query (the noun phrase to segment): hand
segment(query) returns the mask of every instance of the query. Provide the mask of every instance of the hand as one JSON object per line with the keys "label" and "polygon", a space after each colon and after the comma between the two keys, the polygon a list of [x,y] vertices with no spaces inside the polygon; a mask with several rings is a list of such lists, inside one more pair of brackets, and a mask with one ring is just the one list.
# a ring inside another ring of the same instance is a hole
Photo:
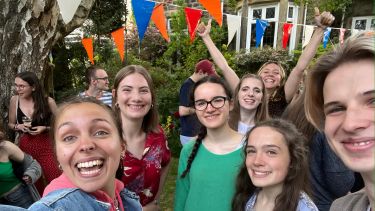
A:
{"label": "hand", "polygon": [[208,36],[210,32],[211,28],[211,23],[212,19],[210,19],[207,24],[206,26],[202,21],[200,24],[199,24],[196,30],[199,36],[204,37]]}
{"label": "hand", "polygon": [[143,206],[143,211],[160,211],[161,209],[159,205],[154,203],[155,202],[151,202],[147,204],[148,205]]}
{"label": "hand", "polygon": [[25,182],[27,184],[32,184],[32,180],[30,176],[26,175],[25,174],[22,178]]}
{"label": "hand", "polygon": [[316,7],[314,8],[315,12],[315,22],[316,26],[321,27],[319,28],[325,29],[331,25],[335,19],[335,17],[329,12],[324,11],[321,15],[320,12],[318,8]]}
{"label": "hand", "polygon": [[16,126],[16,130],[18,131],[22,131],[21,132],[25,133],[29,132],[29,127],[27,127],[23,124],[19,124]]}
{"label": "hand", "polygon": [[30,128],[28,132],[29,132],[29,134],[33,135],[37,135],[47,130],[47,127],[45,126],[38,126]]}

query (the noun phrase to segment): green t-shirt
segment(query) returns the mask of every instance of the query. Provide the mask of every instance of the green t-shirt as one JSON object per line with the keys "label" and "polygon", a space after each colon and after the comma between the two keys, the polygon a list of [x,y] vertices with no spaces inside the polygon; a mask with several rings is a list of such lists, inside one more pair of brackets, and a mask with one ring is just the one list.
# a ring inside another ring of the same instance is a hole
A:
{"label": "green t-shirt", "polygon": [[181,173],[185,170],[188,158],[195,142],[193,141],[185,145],[184,146],[181,152],[178,170],[178,177],[176,183],[176,188],[174,208],[175,211],[231,211],[231,203],[235,189],[235,181],[240,167],[243,161],[242,152],[242,146],[230,153],[222,155],[215,154],[207,150],[203,144],[201,144],[189,172],[185,178],[180,178]]}
{"label": "green t-shirt", "polygon": [[9,162],[0,162],[0,196],[9,191],[14,187],[20,183],[19,179],[17,178],[13,172],[13,170],[12,163],[8,161]]}

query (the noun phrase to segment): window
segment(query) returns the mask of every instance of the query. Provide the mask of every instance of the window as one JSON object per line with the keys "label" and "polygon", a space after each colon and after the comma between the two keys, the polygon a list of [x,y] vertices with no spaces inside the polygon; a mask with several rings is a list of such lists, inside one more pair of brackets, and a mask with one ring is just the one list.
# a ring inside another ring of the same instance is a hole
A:
{"label": "window", "polygon": [[266,19],[275,18],[275,7],[270,7],[272,8],[267,8],[266,11]]}
{"label": "window", "polygon": [[248,15],[251,21],[249,21],[247,34],[251,36],[248,36],[246,45],[246,49],[250,49],[255,47],[256,41],[256,19],[258,19],[267,20],[269,25],[266,29],[264,33],[263,39],[260,45],[260,47],[265,46],[276,47],[277,33],[277,27],[279,11],[279,4],[274,4],[272,5],[256,7],[249,7]]}
{"label": "window", "polygon": [[262,9],[255,9],[257,10],[253,10],[253,20],[260,19],[261,19],[262,15]]}
{"label": "window", "polygon": [[361,30],[374,30],[375,28],[375,17],[369,16],[364,16],[362,17],[353,17],[352,24],[352,29]]}
{"label": "window", "polygon": [[363,20],[356,20],[355,23],[354,29],[363,30],[367,29],[366,28],[366,24],[367,20],[365,19],[361,19]]}
{"label": "window", "polygon": [[292,19],[293,17],[293,12],[294,8],[290,6],[289,5],[288,12],[288,20],[289,18]]}

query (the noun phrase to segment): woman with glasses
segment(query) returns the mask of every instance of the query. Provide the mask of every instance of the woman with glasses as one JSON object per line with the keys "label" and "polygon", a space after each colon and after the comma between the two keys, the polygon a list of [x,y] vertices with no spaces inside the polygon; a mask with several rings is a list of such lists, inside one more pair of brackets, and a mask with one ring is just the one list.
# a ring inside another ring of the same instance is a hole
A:
{"label": "woman with glasses", "polygon": [[17,74],[15,80],[16,95],[11,98],[9,108],[9,120],[8,125],[11,129],[20,134],[19,143],[21,150],[30,155],[38,161],[42,167],[43,175],[35,184],[40,194],[42,194],[46,185],[61,174],[61,171],[59,170],[55,160],[52,145],[48,134],[51,118],[57,107],[55,102],[51,97],[46,96],[35,73],[31,72],[22,72]]}
{"label": "woman with glasses", "polygon": [[123,161],[124,173],[121,179],[128,189],[138,194],[144,211],[155,211],[160,210],[160,206],[159,201],[169,167],[171,153],[167,145],[167,140],[162,129],[159,124],[159,118],[156,103],[156,97],[151,76],[144,67],[137,65],[130,65],[121,69],[117,74],[115,78],[113,94],[114,109],[116,113],[121,119],[123,134],[123,138],[126,142],[127,147]]}
{"label": "woman with glasses", "polygon": [[196,83],[192,90],[190,99],[194,106],[199,121],[203,125],[196,141],[190,142],[184,146],[180,154],[174,206],[174,210],[179,211],[213,210],[218,211],[222,210],[225,211],[230,210],[230,201],[234,193],[235,178],[242,160],[241,156],[242,140],[242,135],[230,128],[228,121],[229,114],[233,107],[232,93],[228,85],[223,80],[216,76],[207,76]]}

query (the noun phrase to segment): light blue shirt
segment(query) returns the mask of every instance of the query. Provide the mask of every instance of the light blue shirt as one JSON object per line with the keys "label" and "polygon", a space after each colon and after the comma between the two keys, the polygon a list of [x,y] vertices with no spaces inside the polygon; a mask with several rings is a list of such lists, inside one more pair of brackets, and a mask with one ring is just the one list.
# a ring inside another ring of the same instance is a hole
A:
{"label": "light blue shirt", "polygon": [[[300,195],[298,205],[296,211],[319,211],[315,204],[313,202],[308,196],[305,192],[301,192]],[[250,198],[246,204],[245,209],[245,211],[254,211],[254,208],[258,192],[255,192]]]}

